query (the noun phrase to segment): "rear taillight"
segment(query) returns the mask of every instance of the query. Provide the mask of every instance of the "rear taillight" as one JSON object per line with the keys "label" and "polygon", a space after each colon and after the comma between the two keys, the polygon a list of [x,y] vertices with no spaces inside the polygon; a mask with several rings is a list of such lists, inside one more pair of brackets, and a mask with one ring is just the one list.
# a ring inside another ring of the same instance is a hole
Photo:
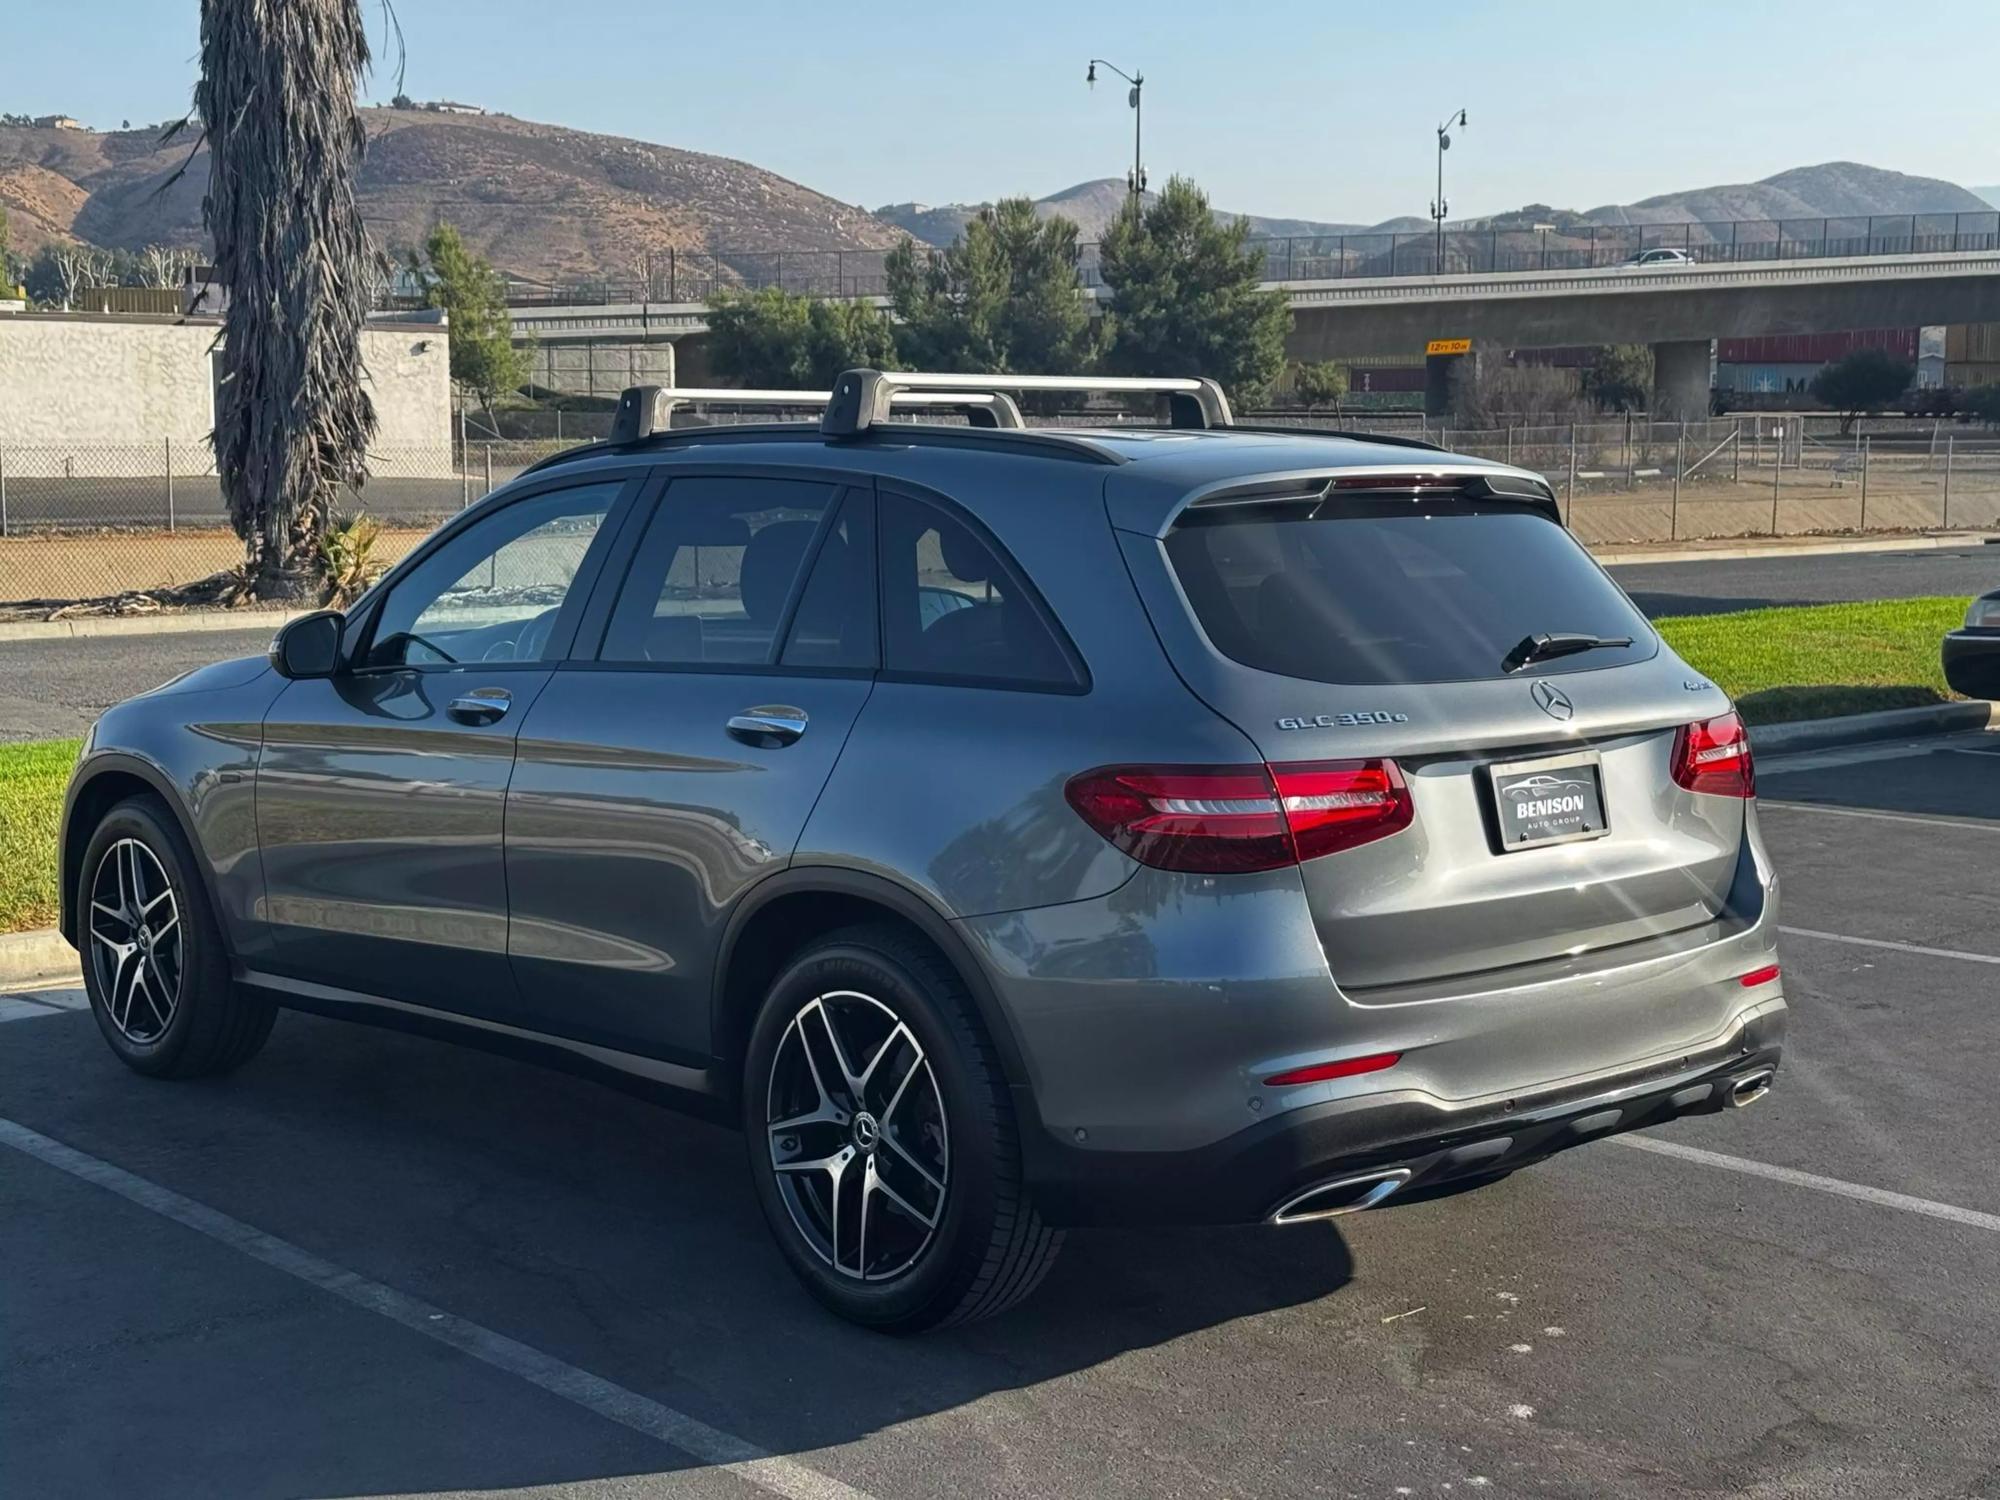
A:
{"label": "rear taillight", "polygon": [[1687,725],[1678,732],[1673,751],[1673,779],[1679,786],[1694,792],[1742,798],[1754,797],[1755,784],[1752,754],[1747,731],[1735,712]]}
{"label": "rear taillight", "polygon": [[1101,768],[1072,777],[1064,789],[1071,806],[1100,834],[1137,861],[1163,869],[1207,873],[1234,873],[1274,869],[1360,845],[1407,828],[1414,814],[1408,789],[1393,761],[1370,760],[1235,766],[1122,766]]}

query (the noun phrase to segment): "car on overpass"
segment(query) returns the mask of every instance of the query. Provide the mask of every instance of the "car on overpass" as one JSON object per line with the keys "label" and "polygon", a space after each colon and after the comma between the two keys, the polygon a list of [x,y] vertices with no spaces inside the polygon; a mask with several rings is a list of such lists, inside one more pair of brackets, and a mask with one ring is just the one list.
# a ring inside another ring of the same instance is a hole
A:
{"label": "car on overpass", "polygon": [[1691,267],[1697,263],[1692,253],[1684,249],[1672,248],[1654,248],[1639,252],[1620,264],[1620,270],[1656,270]]}
{"label": "car on overpass", "polygon": [[[393,1026],[528,1055],[734,1120],[746,1134],[753,1192],[785,1259],[814,1297],[858,1324],[904,1332],[996,1313],[1038,1284],[1069,1225],[1311,1221],[1483,1183],[1578,1144],[1758,1099],[1774,1078],[1787,1013],[1775,954],[1777,881],[1758,834],[1749,737],[1724,691],[1687,666],[1562,524],[1552,488],[1536,474],[1407,439],[1238,427],[1212,381],[845,373],[813,422],[671,428],[672,391],[627,391],[612,440],[553,456],[440,527],[349,609],[289,621],[264,657],[214,664],[107,711],[84,744],[62,817],[62,919],[109,1049],[139,1074],[184,1078],[228,1072],[259,1051],[281,1006]],[[1167,404],[1173,426],[1024,430],[1010,392],[1103,391]],[[954,404],[969,425],[893,418],[899,398]]]}

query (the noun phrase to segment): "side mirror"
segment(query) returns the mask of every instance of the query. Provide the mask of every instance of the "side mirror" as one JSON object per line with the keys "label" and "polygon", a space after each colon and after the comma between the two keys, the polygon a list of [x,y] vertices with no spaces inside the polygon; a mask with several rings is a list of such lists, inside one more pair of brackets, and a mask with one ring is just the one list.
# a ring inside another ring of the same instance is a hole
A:
{"label": "side mirror", "polygon": [[341,644],[345,621],[341,612],[328,610],[304,615],[285,624],[273,639],[268,654],[271,665],[279,674],[289,679],[321,679],[333,676],[339,666]]}

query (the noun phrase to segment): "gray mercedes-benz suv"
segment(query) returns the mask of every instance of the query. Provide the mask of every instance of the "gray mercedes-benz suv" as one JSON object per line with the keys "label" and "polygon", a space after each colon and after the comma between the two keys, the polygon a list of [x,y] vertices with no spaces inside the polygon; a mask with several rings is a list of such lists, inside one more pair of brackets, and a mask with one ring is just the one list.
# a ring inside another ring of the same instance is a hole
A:
{"label": "gray mercedes-benz suv", "polygon": [[[212,665],[108,711],[91,732],[68,792],[62,840],[63,918],[109,1046],[140,1073],[187,1078],[244,1063],[287,1006],[517,1050],[709,1109],[742,1125],[760,1205],[789,1263],[820,1300],[859,1323],[902,1331],[998,1311],[1034,1287],[1072,1224],[1308,1220],[1489,1178],[1589,1139],[1754,1100],[1773,1078],[1786,1016],[1774,953],[1776,880],[1757,834],[1749,743],[1724,693],[1680,661],[1563,526],[1550,488],[1533,474],[1403,440],[1241,429],[1206,381],[1124,382],[1172,403],[1172,428],[1026,429],[996,381],[849,372],[818,423],[670,428],[676,393],[628,392],[613,440],[548,460],[441,527],[349,611],[290,622],[265,657]],[[891,419],[893,402],[953,404],[973,425]]]}

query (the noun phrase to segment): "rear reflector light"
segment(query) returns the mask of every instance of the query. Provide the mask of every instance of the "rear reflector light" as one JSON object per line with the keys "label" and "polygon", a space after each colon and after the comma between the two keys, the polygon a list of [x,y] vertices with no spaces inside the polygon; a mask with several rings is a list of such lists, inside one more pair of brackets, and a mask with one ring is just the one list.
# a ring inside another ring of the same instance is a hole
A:
{"label": "rear reflector light", "polygon": [[1685,726],[1677,734],[1673,754],[1673,779],[1679,786],[1694,792],[1742,798],[1754,797],[1754,767],[1748,734],[1738,715],[1734,712]]}
{"label": "rear reflector light", "polygon": [[1775,981],[1780,977],[1781,970],[1779,965],[1775,963],[1761,967],[1739,977],[1738,983],[1744,987],[1755,987]]}
{"label": "rear reflector light", "polygon": [[1277,869],[1379,839],[1407,827],[1414,817],[1409,791],[1395,763],[1384,760],[1233,766],[1121,766],[1100,768],[1071,778],[1064,790],[1070,804],[1098,833],[1136,860],[1158,868],[1199,873],[1236,873]]}
{"label": "rear reflector light", "polygon": [[1384,1070],[1395,1065],[1403,1055],[1399,1051],[1356,1057],[1289,1070],[1266,1078],[1263,1083],[1270,1087],[1295,1086]]}

